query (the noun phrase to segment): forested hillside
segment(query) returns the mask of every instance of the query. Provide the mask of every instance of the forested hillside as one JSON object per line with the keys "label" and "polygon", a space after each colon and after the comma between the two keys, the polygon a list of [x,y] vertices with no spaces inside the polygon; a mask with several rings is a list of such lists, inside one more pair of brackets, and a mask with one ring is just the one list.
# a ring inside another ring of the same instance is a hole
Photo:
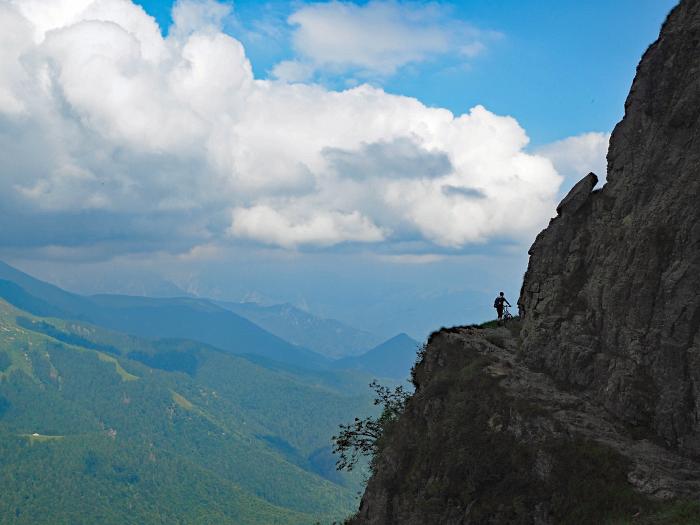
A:
{"label": "forested hillside", "polygon": [[365,381],[348,376],[340,389],[332,375],[308,371],[299,375],[281,365],[258,363],[205,344],[184,340],[147,340],[76,321],[39,317],[0,301],[0,516],[12,516],[10,523],[249,523],[272,524],[328,522],[346,515],[355,504],[359,478],[338,477],[328,443],[339,421],[371,410],[365,388],[347,388]]}

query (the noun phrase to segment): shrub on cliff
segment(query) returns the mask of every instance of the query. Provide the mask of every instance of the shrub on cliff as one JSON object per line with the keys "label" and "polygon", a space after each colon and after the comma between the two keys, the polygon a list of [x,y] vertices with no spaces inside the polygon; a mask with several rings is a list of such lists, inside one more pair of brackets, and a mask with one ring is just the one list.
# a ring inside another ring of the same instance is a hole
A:
{"label": "shrub on cliff", "polygon": [[369,385],[375,392],[374,405],[380,405],[384,408],[378,418],[370,416],[362,419],[356,417],[352,423],[340,425],[340,434],[332,437],[334,453],[340,455],[336,465],[336,469],[351,471],[362,456],[372,459],[379,451],[381,438],[388,428],[396,422],[404,410],[406,402],[411,395],[401,385],[392,389],[381,385],[375,380]]}

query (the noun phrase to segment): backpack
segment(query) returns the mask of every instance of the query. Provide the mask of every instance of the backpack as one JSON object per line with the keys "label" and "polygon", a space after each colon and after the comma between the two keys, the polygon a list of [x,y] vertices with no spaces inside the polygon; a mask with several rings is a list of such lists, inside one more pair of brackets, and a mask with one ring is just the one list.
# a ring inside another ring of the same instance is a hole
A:
{"label": "backpack", "polygon": [[500,301],[500,297],[497,297],[494,302],[494,308],[498,308],[499,306]]}

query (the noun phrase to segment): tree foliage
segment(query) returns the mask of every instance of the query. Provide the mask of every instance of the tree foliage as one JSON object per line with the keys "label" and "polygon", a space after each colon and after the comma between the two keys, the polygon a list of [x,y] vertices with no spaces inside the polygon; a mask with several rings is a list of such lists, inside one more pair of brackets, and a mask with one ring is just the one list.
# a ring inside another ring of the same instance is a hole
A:
{"label": "tree foliage", "polygon": [[361,457],[373,458],[379,450],[380,439],[389,426],[396,421],[404,410],[410,395],[401,385],[392,388],[384,386],[374,380],[369,386],[375,391],[374,405],[382,405],[382,413],[377,417],[369,416],[362,419],[355,417],[352,423],[340,425],[340,431],[338,435],[333,436],[333,452],[339,456],[335,467],[340,470],[352,471]]}

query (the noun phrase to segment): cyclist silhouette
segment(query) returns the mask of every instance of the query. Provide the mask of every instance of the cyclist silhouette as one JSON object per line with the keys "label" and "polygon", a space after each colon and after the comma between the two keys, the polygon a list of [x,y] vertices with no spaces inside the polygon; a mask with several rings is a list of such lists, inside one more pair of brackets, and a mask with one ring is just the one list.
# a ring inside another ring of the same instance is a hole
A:
{"label": "cyclist silhouette", "polygon": [[499,295],[494,302],[494,307],[497,311],[499,323],[503,319],[504,305],[511,307],[511,305],[504,296],[504,292],[501,291]]}

